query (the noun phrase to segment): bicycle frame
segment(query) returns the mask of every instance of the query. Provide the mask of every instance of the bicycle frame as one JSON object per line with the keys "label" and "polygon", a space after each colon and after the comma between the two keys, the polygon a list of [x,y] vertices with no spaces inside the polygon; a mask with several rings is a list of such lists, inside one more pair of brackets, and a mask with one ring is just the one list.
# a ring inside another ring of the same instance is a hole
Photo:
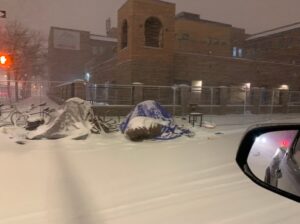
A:
{"label": "bicycle frame", "polygon": [[2,122],[6,120],[10,119],[13,113],[18,112],[18,108],[17,110],[16,106],[12,106],[9,108],[5,108],[1,107],[0,110],[0,122]]}

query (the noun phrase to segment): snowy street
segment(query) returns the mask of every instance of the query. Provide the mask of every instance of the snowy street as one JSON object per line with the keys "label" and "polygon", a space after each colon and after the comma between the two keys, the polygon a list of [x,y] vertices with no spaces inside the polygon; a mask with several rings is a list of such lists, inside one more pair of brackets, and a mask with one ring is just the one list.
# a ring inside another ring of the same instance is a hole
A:
{"label": "snowy street", "polygon": [[119,133],[106,135],[94,135],[83,141],[75,141],[70,139],[29,141],[24,145],[18,145],[1,132],[0,136],[1,143],[0,158],[0,224],[37,224],[112,223],[215,223],[219,224],[232,223],[281,223],[282,221],[290,223],[298,223],[299,205],[296,203],[258,187],[244,176],[235,163],[235,156],[239,143],[247,125],[233,127],[225,126],[221,128],[223,135],[215,135],[216,130],[208,130],[198,129],[194,138],[183,137],[172,141],[132,143]]}

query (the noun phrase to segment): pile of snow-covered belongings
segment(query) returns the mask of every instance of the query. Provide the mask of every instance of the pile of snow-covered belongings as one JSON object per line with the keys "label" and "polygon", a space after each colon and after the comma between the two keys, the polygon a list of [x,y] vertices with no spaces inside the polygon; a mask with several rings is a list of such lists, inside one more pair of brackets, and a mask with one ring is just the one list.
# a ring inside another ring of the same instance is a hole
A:
{"label": "pile of snow-covered belongings", "polygon": [[130,140],[135,141],[140,141],[148,139],[163,140],[168,140],[177,138],[182,136],[186,136],[190,137],[194,136],[194,133],[187,129],[180,127],[176,125],[170,113],[167,112],[159,103],[155,101],[149,100],[138,104],[128,115],[123,123],[121,123],[120,128],[123,134],[125,134]]}
{"label": "pile of snow-covered belongings", "polygon": [[71,98],[64,103],[63,109],[58,111],[58,116],[47,125],[42,125],[37,129],[28,133],[26,138],[33,140],[46,138],[47,139],[57,139],[67,137],[77,140],[81,139],[85,139],[92,133],[100,134],[102,131],[107,132],[115,131],[117,127],[113,127],[108,123],[104,122],[98,117],[94,115],[92,108],[90,103],[81,99],[77,98]]}

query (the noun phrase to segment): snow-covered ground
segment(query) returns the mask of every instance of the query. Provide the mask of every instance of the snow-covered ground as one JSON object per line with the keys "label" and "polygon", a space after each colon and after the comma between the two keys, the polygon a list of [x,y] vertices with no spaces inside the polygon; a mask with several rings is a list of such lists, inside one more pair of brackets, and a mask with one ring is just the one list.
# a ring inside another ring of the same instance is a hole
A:
{"label": "snow-covered ground", "polygon": [[[203,223],[207,224],[274,223],[299,223],[299,204],[267,191],[257,186],[244,176],[235,163],[235,156],[241,137],[250,124],[267,119],[263,116],[249,115],[248,120],[238,115],[231,116],[211,116],[211,121],[217,124],[217,129],[206,129],[195,127],[196,136],[192,138],[184,137],[170,141],[149,141],[138,143],[131,142],[119,133],[111,134],[93,135],[83,141],[77,141],[69,139],[53,140],[28,141],[25,145],[16,144],[9,136],[0,131],[0,224],[91,224],[108,223],[119,224],[164,223],[181,224],[185,223],[194,224]],[[296,115],[273,116],[272,120],[300,122]]]}

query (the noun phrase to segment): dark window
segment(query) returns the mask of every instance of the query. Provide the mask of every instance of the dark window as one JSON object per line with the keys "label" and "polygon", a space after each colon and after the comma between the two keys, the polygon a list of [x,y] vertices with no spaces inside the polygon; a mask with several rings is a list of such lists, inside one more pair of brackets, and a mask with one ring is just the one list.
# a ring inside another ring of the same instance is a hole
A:
{"label": "dark window", "polygon": [[162,24],[159,19],[158,19],[154,17],[151,17],[147,19],[145,23],[145,46],[154,47],[163,47],[163,28]]}
{"label": "dark window", "polygon": [[189,40],[189,34],[185,33],[183,33],[182,36],[182,40]]}
{"label": "dark window", "polygon": [[128,45],[128,25],[127,20],[124,20],[122,25],[122,29],[121,42],[121,49],[126,48]]}

